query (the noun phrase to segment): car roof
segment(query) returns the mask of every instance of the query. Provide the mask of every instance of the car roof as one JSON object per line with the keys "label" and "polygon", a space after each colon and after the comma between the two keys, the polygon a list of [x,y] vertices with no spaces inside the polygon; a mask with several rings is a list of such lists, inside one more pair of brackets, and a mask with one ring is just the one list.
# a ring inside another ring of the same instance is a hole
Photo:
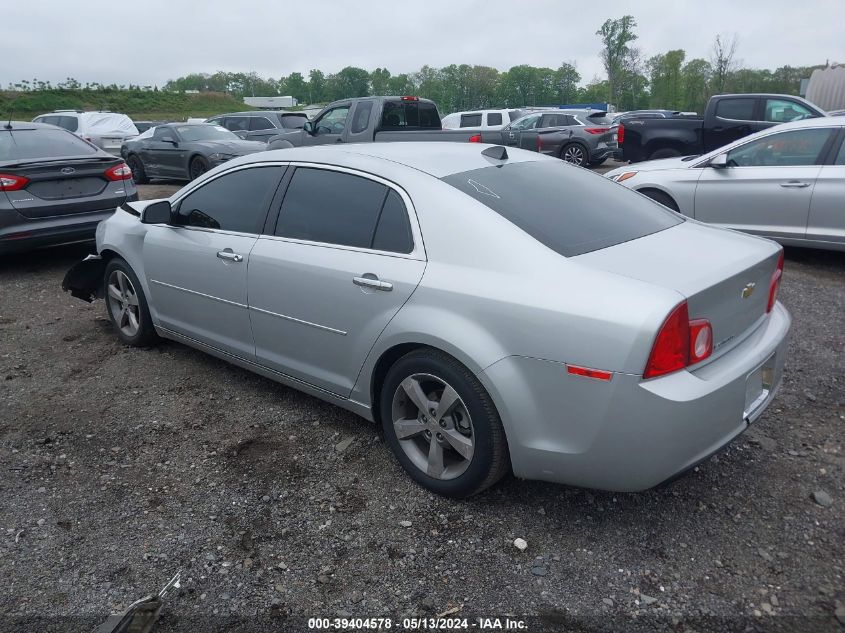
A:
{"label": "car roof", "polygon": [[238,116],[261,115],[273,114],[276,115],[293,115],[308,116],[303,112],[299,111],[281,110],[253,110],[249,111],[233,112],[216,115],[208,118],[216,118],[222,116]]}
{"label": "car roof", "polygon": [[[339,147],[331,145],[281,149],[255,153],[238,160],[243,163],[260,162],[271,160],[315,162],[352,166],[356,157],[363,157],[391,162],[440,178],[453,174],[503,164],[503,162],[483,155],[482,151],[495,146],[487,144],[451,142],[392,142],[388,143],[349,144]],[[507,147],[508,157],[506,163],[531,162],[545,160],[559,160],[538,153]]]}
{"label": "car roof", "polygon": [[3,122],[0,121],[0,131],[10,131],[8,125],[11,125],[11,131],[43,129],[61,129],[54,125],[45,123],[35,122],[9,121]]}

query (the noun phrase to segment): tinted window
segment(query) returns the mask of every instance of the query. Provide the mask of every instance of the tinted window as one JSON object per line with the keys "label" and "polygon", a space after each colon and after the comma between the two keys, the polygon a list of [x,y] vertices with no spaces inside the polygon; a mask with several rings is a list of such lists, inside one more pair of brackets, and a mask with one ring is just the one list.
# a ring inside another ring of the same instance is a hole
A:
{"label": "tinted window", "polygon": [[474,113],[472,114],[462,114],[460,118],[460,128],[471,127],[477,127],[481,126],[482,122],[482,113]]}
{"label": "tinted window", "polygon": [[773,166],[789,166],[812,165],[817,164],[820,153],[831,133],[831,129],[821,128],[816,129],[796,130],[774,134],[752,141],[732,150],[728,154],[728,165],[740,167]]}
{"label": "tinted window", "polygon": [[231,131],[244,131],[249,129],[249,117],[226,117],[225,120],[224,127]]}
{"label": "tinted window", "polygon": [[394,101],[386,100],[383,105],[381,124],[381,129],[405,129],[409,128],[440,129],[441,125],[440,119],[435,106],[430,102],[407,100],[400,100]]}
{"label": "tinted window", "polygon": [[406,208],[401,197],[396,191],[390,189],[384,204],[372,244],[372,249],[400,253],[410,253],[413,249],[413,240]]}
{"label": "tinted window", "polygon": [[530,129],[536,127],[541,115],[531,115],[523,118],[513,123],[511,127],[514,129]]}
{"label": "tinted window", "polygon": [[58,125],[63,128],[67,130],[72,132],[76,132],[79,126],[79,122],[77,118],[72,116],[62,116],[57,118],[59,119]]}
{"label": "tinted window", "polygon": [[216,125],[222,125],[225,118],[221,117],[215,117],[217,118],[210,119],[206,121],[206,123]]}
{"label": "tinted window", "polygon": [[543,115],[539,127],[551,127],[564,126],[570,124],[567,120],[569,118],[565,115],[561,114],[552,114],[548,115]]}
{"label": "tinted window", "polygon": [[255,131],[253,130],[257,130],[274,129],[275,127],[271,121],[264,117],[250,117],[249,129]]}
{"label": "tinted window", "polygon": [[594,251],[670,228],[682,221],[676,214],[607,180],[571,168],[560,161],[539,161],[507,164],[499,167],[489,167],[446,176],[443,180],[501,215],[540,242],[563,256],[574,256]]}
{"label": "tinted window", "polygon": [[42,129],[13,131],[0,130],[0,160],[74,156],[96,154],[97,150],[89,144],[70,133],[60,129],[40,128]]}
{"label": "tinted window", "polygon": [[800,120],[810,118],[816,117],[809,109],[798,103],[789,100],[775,99],[767,99],[765,109],[765,120],[769,122],[787,122]]}
{"label": "tinted window", "polygon": [[172,128],[167,127],[157,126],[153,131],[153,140],[161,141],[165,137],[169,137],[174,140],[176,140],[176,135]]}
{"label": "tinted window", "polygon": [[299,167],[294,174],[284,198],[275,234],[284,237],[364,248],[369,248],[387,188],[383,185],[361,177],[340,172]]}
{"label": "tinted window", "polygon": [[726,119],[749,121],[754,120],[754,114],[755,98],[730,98],[721,100],[717,103],[716,110],[716,116]]}
{"label": "tinted window", "polygon": [[179,203],[178,213],[185,225],[249,233],[259,233],[263,227],[267,207],[275,191],[281,172],[279,167],[256,167],[235,171],[214,179],[188,195]]}
{"label": "tinted window", "polygon": [[221,126],[205,124],[198,124],[196,125],[188,125],[180,126],[176,128],[180,137],[186,141],[225,140],[239,140],[238,136]]}
{"label": "tinted window", "polygon": [[299,129],[303,128],[304,124],[308,119],[306,115],[302,114],[303,115],[281,115],[280,117],[283,127],[289,129]]}
{"label": "tinted window", "polygon": [[502,113],[487,113],[487,125],[492,126],[501,125],[503,121]]}
{"label": "tinted window", "polygon": [[373,105],[373,101],[365,101],[363,102],[359,102],[355,111],[355,115],[352,127],[350,132],[357,134],[365,131],[368,127]]}

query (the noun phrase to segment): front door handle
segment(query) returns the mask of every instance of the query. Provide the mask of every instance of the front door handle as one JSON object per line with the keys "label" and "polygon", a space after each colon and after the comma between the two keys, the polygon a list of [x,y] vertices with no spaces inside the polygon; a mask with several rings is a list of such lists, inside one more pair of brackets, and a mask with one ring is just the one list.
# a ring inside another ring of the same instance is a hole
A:
{"label": "front door handle", "polygon": [[807,182],[797,181],[787,181],[789,182],[780,183],[780,186],[786,188],[805,188],[811,185]]}
{"label": "front door handle", "polygon": [[393,289],[393,285],[388,282],[379,280],[378,277],[368,272],[367,274],[353,278],[353,283],[358,286],[383,291],[390,291]]}
{"label": "front door handle", "polygon": [[238,263],[243,262],[243,255],[235,253],[230,249],[225,249],[217,252],[217,257],[224,260],[232,261]]}

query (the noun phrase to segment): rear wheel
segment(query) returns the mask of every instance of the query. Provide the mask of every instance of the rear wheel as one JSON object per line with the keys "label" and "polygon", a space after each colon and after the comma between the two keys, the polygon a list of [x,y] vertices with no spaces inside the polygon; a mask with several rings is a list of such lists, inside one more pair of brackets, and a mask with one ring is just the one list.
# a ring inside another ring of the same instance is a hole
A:
{"label": "rear wheel", "polygon": [[662,191],[650,189],[648,190],[642,190],[641,193],[672,210],[679,213],[679,207],[672,197]]}
{"label": "rear wheel", "polygon": [[571,143],[571,144],[564,146],[561,150],[560,158],[566,162],[580,167],[585,165],[588,160],[587,151],[584,147],[577,143]]}
{"label": "rear wheel", "polygon": [[649,160],[653,160],[669,158],[678,157],[683,154],[678,150],[673,148],[663,148],[655,151],[649,156]]}
{"label": "rear wheel", "polygon": [[147,184],[149,180],[148,176],[147,176],[142,163],[138,156],[133,154],[128,157],[127,163],[132,173],[133,180],[137,184]]}
{"label": "rear wheel", "polygon": [[120,340],[129,346],[149,346],[160,340],[152,323],[146,298],[139,280],[126,261],[121,258],[116,257],[107,264],[104,274],[105,300],[108,315]]}
{"label": "rear wheel", "polygon": [[191,160],[189,168],[189,175],[191,180],[194,180],[209,170],[209,163],[199,155]]}
{"label": "rear wheel", "polygon": [[497,482],[510,469],[506,439],[500,418],[489,395],[475,376],[458,361],[436,350],[423,349],[411,352],[397,361],[388,371],[381,391],[380,410],[385,437],[399,462],[412,478],[427,489],[449,497],[464,498],[480,492]]}

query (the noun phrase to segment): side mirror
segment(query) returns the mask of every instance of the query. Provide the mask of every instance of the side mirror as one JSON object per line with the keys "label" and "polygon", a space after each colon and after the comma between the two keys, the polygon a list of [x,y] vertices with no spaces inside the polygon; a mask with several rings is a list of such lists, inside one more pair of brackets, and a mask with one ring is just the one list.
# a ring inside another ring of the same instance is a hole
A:
{"label": "side mirror", "polygon": [[709,162],[709,166],[718,169],[725,169],[728,165],[728,158],[727,153],[722,153],[712,158]]}
{"label": "side mirror", "polygon": [[179,145],[178,144],[176,140],[172,137],[170,136],[165,136],[161,138],[162,143],[163,142],[170,143],[175,146]]}
{"label": "side mirror", "polygon": [[145,224],[167,224],[171,223],[172,217],[172,208],[169,200],[163,200],[148,205],[141,213],[141,222]]}
{"label": "side mirror", "polygon": [[315,131],[313,122],[309,121],[306,121],[303,126],[303,130],[310,135],[314,135]]}

